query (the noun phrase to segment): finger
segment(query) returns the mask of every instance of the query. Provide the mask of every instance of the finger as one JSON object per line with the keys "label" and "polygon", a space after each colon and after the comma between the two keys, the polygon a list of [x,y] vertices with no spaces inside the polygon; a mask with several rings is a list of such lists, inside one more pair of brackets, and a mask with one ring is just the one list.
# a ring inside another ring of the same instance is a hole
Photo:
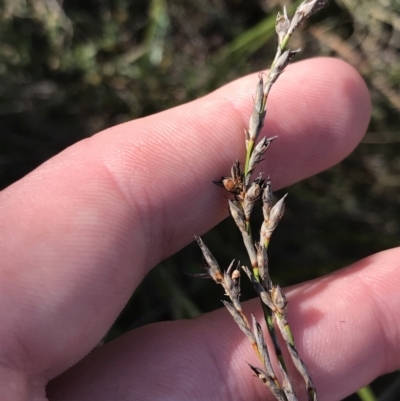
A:
{"label": "finger", "polygon": [[[0,273],[0,326],[8,328],[0,335],[1,349],[7,349],[7,364],[49,378],[75,363],[99,341],[149,268],[192,240],[194,233],[201,234],[226,216],[226,205],[219,189],[210,182],[228,171],[233,160],[244,152],[243,135],[251,110],[252,96],[257,78],[253,75],[232,83],[205,97],[178,108],[116,127],[76,144],[0,194],[1,255],[4,261]],[[276,188],[287,185],[330,166],[348,154],[360,139],[368,123],[370,107],[368,95],[364,84],[356,72],[344,63],[330,59],[316,59],[296,64],[287,70],[272,92],[264,134],[281,136],[269,153],[265,169],[271,175]]]}
{"label": "finger", "polygon": [[[227,311],[222,309],[191,321],[171,322],[152,325],[133,331],[95,351],[85,359],[49,385],[48,392],[51,401],[95,399],[99,401],[128,399],[175,400],[227,400],[244,401],[257,400],[274,399],[248,368],[247,362],[261,367],[248,341],[240,330],[236,327]],[[398,316],[400,305],[400,294],[398,290],[400,282],[400,248],[370,256],[348,268],[323,278],[299,285],[289,291],[289,322],[294,333],[297,347],[309,370],[317,389],[320,399],[331,401],[342,399],[368,383],[378,376],[399,368],[400,358],[398,347],[400,335],[400,324],[394,316]],[[262,319],[259,303],[256,299],[245,306],[248,313],[258,311],[257,318]],[[305,389],[297,388],[298,395]]]}

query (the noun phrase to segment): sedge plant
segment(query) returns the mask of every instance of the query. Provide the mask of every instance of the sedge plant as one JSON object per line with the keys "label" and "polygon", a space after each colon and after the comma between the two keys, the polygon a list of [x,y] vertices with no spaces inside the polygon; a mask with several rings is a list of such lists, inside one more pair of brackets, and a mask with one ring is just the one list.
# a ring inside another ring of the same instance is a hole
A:
{"label": "sedge plant", "polygon": [[[287,46],[294,31],[301,26],[306,19],[326,5],[327,0],[305,0],[299,6],[290,20],[285,9],[282,15],[278,13],[275,26],[278,39],[278,45],[275,57],[267,74],[260,73],[255,95],[253,108],[248,127],[245,132],[246,155],[243,169],[238,159],[233,164],[230,175],[215,182],[225,188],[234,198],[228,200],[230,213],[240,231],[251,264],[250,268],[233,261],[225,271],[221,270],[216,260],[200,237],[195,237],[202,251],[205,261],[206,274],[223,287],[230,301],[222,301],[238,326],[248,338],[260,362],[260,366],[248,365],[251,369],[278,401],[294,401],[298,400],[287,366],[291,362],[300,374],[304,382],[304,387],[309,401],[318,401],[316,389],[304,363],[296,349],[294,338],[287,319],[287,300],[281,286],[273,283],[269,274],[268,249],[271,237],[283,215],[285,196],[274,204],[270,177],[264,178],[261,174],[253,180],[253,174],[257,165],[262,161],[265,152],[276,137],[266,137],[259,139],[267,111],[267,101],[272,87],[286,67],[299,50],[292,50]],[[275,356],[271,355],[271,350],[267,346],[267,340],[261,326],[252,315],[251,323],[243,311],[240,300],[240,283],[241,269],[248,276],[261,301],[267,329]],[[263,219],[258,240],[253,240],[250,217],[254,207],[260,201],[262,206]],[[285,361],[284,354],[289,355],[289,360]],[[285,352],[281,352],[283,347],[287,348]]]}

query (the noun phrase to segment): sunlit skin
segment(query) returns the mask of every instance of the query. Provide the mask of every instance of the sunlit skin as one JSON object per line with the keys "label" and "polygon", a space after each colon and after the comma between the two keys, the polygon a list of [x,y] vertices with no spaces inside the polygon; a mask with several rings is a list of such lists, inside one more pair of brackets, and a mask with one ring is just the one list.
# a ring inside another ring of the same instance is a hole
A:
{"label": "sunlit skin", "polygon": [[[228,173],[234,159],[244,154],[243,131],[248,121],[258,77],[256,73],[231,83],[205,97],[167,111],[111,128],[72,146],[0,193],[0,384],[2,401],[50,401],[127,400],[203,400],[234,401],[267,400],[266,390],[245,362],[258,366],[257,358],[247,340],[224,308],[193,320],[159,323],[132,331],[105,346],[93,350],[120,312],[134,290],[152,267],[193,240],[193,234],[202,235],[227,216],[226,199],[212,181]],[[394,249],[374,255],[336,273],[286,290],[289,300],[289,320],[299,352],[307,365],[322,400],[340,400],[380,375],[400,367],[400,325],[398,317],[400,309],[400,250]],[[313,59],[294,64],[288,68],[270,92],[266,122],[261,135],[279,135],[261,168],[270,175],[275,189],[287,186],[332,166],[347,156],[364,136],[370,116],[370,100],[366,86],[356,71],[341,61],[330,59]],[[262,321],[259,301],[245,303],[245,312],[252,312]]]}

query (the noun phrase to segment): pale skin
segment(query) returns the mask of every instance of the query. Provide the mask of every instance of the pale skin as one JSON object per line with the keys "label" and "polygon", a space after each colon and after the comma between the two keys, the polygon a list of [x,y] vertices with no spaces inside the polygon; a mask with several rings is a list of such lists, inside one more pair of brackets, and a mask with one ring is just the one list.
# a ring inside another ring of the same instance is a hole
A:
{"label": "pale skin", "polygon": [[[114,127],[76,144],[44,164],[21,180],[0,193],[0,384],[2,401],[38,401],[137,400],[225,400],[234,401],[265,400],[267,392],[253,375],[245,362],[257,363],[249,343],[233,322],[227,311],[222,309],[193,320],[154,324],[131,332],[101,348],[91,351],[107,331],[145,274],[155,265],[193,240],[193,234],[202,235],[227,216],[226,200],[221,189],[211,182],[228,173],[235,158],[244,154],[243,130],[247,125],[257,78],[255,74],[231,83],[205,97],[162,113]],[[289,289],[289,319],[300,353],[308,366],[322,400],[340,400],[380,375],[400,367],[400,325],[399,320],[400,302],[400,250],[394,249],[374,255],[336,273]],[[276,190],[317,173],[339,162],[355,148],[365,133],[370,115],[370,100],[365,84],[352,68],[337,59],[314,59],[295,64],[287,69],[272,90],[264,134],[280,136],[269,149],[263,170],[270,174]],[[260,311],[256,300],[246,305],[246,311]],[[210,291],[219,289],[210,282]]]}

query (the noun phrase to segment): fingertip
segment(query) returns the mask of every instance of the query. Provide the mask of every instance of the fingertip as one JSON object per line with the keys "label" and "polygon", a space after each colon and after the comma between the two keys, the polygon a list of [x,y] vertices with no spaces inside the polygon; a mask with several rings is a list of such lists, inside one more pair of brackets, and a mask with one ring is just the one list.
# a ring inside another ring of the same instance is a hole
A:
{"label": "fingertip", "polygon": [[[274,85],[268,98],[265,124],[261,135],[272,136],[277,135],[278,139],[266,156],[267,161],[263,168],[272,177],[275,189],[283,187],[315,174],[339,162],[352,152],[364,135],[368,126],[371,113],[371,104],[368,89],[360,74],[351,66],[340,59],[328,58],[315,58],[301,61],[289,66]],[[232,159],[232,149],[237,149],[242,136],[235,127],[247,127],[257,80],[255,73],[221,87],[201,100],[210,108],[226,110],[225,117],[229,117],[226,127],[231,126],[231,129],[218,133],[221,143],[212,149],[218,149],[218,157],[213,158],[214,163],[224,155]],[[219,124],[220,116],[210,112],[208,117],[216,128]],[[223,149],[228,140],[231,149]]]}
{"label": "fingertip", "polygon": [[[270,119],[266,121],[266,131],[272,131],[279,137],[274,146],[274,161],[270,169],[272,178],[285,186],[298,181],[298,175],[301,170],[303,178],[314,175],[338,163],[352,152],[361,140],[365,133],[369,122],[371,111],[369,92],[363,79],[355,69],[341,60],[329,58],[317,58],[299,62],[286,72],[278,82],[272,92],[268,112]],[[280,116],[273,120],[273,115]]]}

